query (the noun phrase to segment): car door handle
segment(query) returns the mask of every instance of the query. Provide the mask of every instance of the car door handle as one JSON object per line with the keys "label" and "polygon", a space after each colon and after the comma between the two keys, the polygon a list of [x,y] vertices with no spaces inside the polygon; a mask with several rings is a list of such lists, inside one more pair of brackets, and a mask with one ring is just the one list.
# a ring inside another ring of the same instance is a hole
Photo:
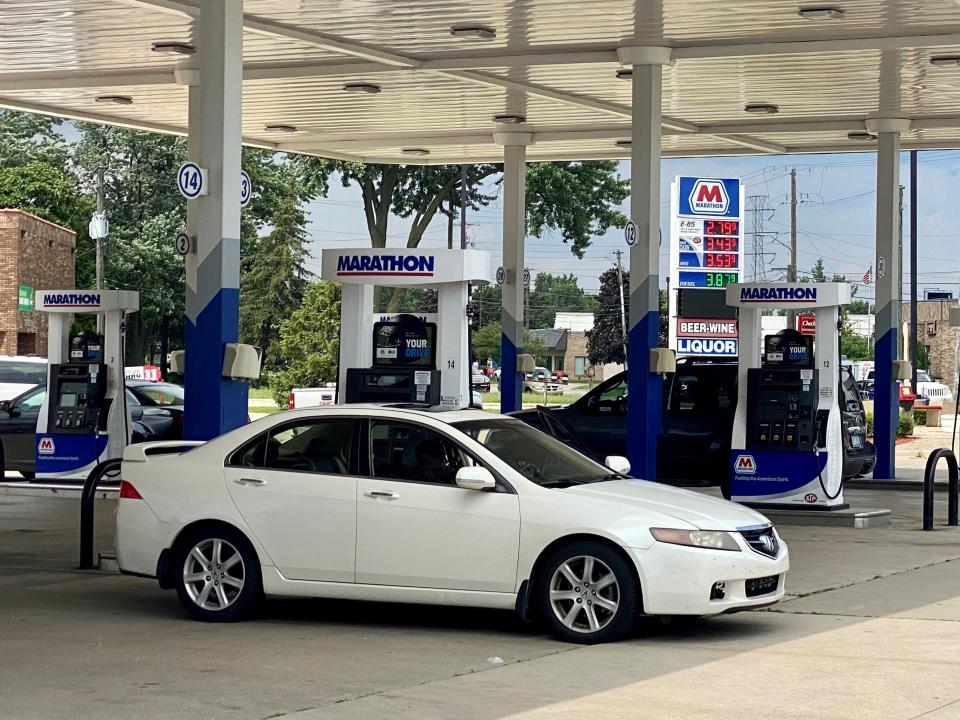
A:
{"label": "car door handle", "polygon": [[258,478],[238,478],[233,480],[236,484],[245,485],[261,486],[266,484],[265,480]]}
{"label": "car door handle", "polygon": [[372,491],[365,493],[367,496],[377,498],[377,497],[392,498],[394,499],[399,497],[398,494],[392,491],[386,491],[383,490],[379,491]]}

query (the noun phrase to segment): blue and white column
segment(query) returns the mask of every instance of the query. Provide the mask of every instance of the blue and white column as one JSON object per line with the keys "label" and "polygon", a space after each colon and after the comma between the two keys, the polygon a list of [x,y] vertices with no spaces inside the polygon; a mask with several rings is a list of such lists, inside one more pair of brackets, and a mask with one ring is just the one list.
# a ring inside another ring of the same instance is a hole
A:
{"label": "blue and white column", "polygon": [[243,2],[236,0],[204,0],[198,23],[199,85],[193,84],[189,89],[188,152],[191,160],[207,170],[208,193],[188,203],[187,220],[188,234],[195,238],[195,249],[186,257],[185,389],[184,436],[190,439],[209,439],[245,423],[247,415],[247,384],[221,377],[225,343],[238,341],[239,307],[240,208]]}
{"label": "blue and white column", "polygon": [[662,377],[650,372],[650,350],[658,345],[659,307],[659,234],[660,212],[661,109],[662,66],[670,62],[671,49],[659,47],[622,47],[617,51],[621,64],[632,66],[631,216],[637,228],[637,238],[630,250],[630,285],[627,348],[628,359],[627,450],[634,476],[650,480],[656,479],[657,461],[657,441],[661,426]]}
{"label": "blue and white column", "polygon": [[504,146],[503,213],[503,240],[502,244],[504,279],[502,290],[501,324],[502,328],[501,365],[501,412],[505,413],[521,409],[522,399],[522,375],[517,372],[517,355],[523,352],[524,332],[524,291],[523,274],[525,261],[524,254],[526,227],[525,196],[525,172],[526,146],[531,143],[532,133],[499,131],[494,134],[495,141]]}
{"label": "blue and white column", "polygon": [[910,128],[909,120],[898,118],[880,118],[866,121],[867,131],[878,134],[877,173],[875,288],[875,367],[874,442],[877,454],[873,477],[879,479],[891,479],[895,477],[895,443],[899,412],[899,394],[897,381],[893,373],[894,362],[898,359],[898,334],[900,330],[900,284],[901,262],[899,247],[899,171],[900,133]]}

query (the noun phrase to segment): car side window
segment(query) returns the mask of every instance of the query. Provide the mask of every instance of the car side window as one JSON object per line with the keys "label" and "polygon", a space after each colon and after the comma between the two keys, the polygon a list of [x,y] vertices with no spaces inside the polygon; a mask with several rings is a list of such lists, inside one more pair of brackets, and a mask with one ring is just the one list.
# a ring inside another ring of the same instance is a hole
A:
{"label": "car side window", "polygon": [[38,412],[45,398],[45,390],[39,390],[21,398],[15,403],[11,409],[13,416]]}
{"label": "car side window", "polygon": [[697,407],[700,390],[700,382],[698,377],[693,375],[679,375],[674,379],[673,390],[673,396],[670,403],[670,410],[677,411],[683,412],[692,411]]}
{"label": "car side window", "polygon": [[373,476],[378,478],[447,485],[455,485],[457,471],[462,467],[475,464],[473,459],[453,442],[434,430],[418,425],[383,421],[372,423],[370,431],[371,471]]}
{"label": "car side window", "polygon": [[349,474],[355,421],[351,418],[310,421],[281,425],[255,438],[237,450],[230,458],[228,464],[234,466],[340,475]]}
{"label": "car side window", "polygon": [[590,397],[587,406],[587,411],[591,414],[609,415],[626,413],[627,383],[624,378]]}

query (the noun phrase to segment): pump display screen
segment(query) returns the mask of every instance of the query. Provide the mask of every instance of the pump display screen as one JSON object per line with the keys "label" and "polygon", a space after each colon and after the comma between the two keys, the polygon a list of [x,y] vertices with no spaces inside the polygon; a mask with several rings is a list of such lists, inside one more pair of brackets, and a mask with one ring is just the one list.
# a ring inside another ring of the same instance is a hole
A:
{"label": "pump display screen", "polygon": [[374,344],[373,363],[374,367],[413,367],[435,369],[436,357],[436,324],[419,322],[394,322],[377,322],[374,326]]}
{"label": "pump display screen", "polygon": [[71,408],[76,407],[77,403],[78,395],[71,393],[61,393],[59,401],[59,406],[63,408]]}

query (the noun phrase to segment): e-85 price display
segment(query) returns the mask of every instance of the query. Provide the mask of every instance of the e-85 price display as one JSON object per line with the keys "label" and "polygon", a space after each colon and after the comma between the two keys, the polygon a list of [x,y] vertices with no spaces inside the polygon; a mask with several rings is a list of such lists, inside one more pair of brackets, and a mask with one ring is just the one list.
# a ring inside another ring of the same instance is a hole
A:
{"label": "e-85 price display", "polygon": [[731,220],[705,220],[703,234],[708,235],[735,236],[739,236],[739,221]]}

